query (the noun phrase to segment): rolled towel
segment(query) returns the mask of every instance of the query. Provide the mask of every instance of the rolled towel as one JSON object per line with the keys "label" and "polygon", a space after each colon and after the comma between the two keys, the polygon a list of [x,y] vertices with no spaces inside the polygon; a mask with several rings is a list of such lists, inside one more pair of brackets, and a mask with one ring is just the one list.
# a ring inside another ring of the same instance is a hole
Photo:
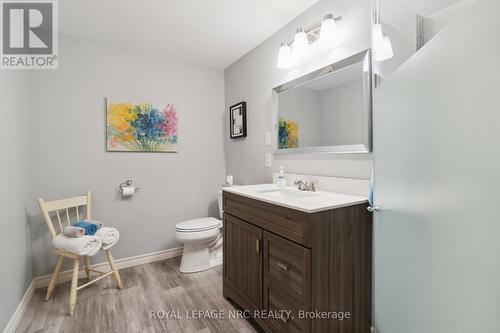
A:
{"label": "rolled towel", "polygon": [[85,235],[87,235],[91,236],[95,234],[98,229],[98,228],[96,224],[84,221],[79,221],[72,226],[77,227],[79,227],[85,229]]}
{"label": "rolled towel", "polygon": [[66,237],[70,237],[75,238],[81,237],[85,235],[85,229],[84,229],[80,227],[72,226],[68,226],[63,229],[63,233]]}
{"label": "rolled towel", "polygon": [[76,238],[68,237],[63,234],[60,234],[52,239],[53,246],[57,249],[66,251],[77,255],[88,256],[92,256],[96,254],[101,249],[102,245],[102,241],[100,237],[84,235],[84,236]]}
{"label": "rolled towel", "polygon": [[120,235],[118,230],[114,228],[110,227],[103,227],[97,231],[95,235],[96,236],[100,237],[102,241],[102,247],[105,251],[106,250],[110,248],[118,242]]}

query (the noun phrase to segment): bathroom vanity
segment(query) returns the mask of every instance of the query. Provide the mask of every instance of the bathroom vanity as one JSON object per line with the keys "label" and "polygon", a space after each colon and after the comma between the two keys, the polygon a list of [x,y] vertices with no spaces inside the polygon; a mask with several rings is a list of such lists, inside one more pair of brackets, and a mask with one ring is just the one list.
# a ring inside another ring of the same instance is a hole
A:
{"label": "bathroom vanity", "polygon": [[370,332],[371,322],[371,293],[372,224],[366,197],[327,192],[303,192],[291,187],[279,187],[269,184],[224,188],[223,200],[224,220],[223,294],[247,312],[265,332]]}

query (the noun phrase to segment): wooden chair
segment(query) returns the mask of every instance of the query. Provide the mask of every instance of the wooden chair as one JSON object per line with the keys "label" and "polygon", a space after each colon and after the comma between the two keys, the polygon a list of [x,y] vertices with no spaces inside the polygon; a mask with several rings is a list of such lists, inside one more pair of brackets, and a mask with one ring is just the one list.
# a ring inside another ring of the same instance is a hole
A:
{"label": "wooden chair", "polygon": [[[110,265],[111,271],[107,272],[103,272],[90,267],[90,260],[89,256],[81,256],[62,250],[55,249],[55,253],[58,257],[56,265],[47,290],[45,301],[49,300],[57,281],[64,259],[68,258],[73,260],[73,267],[71,288],[70,297],[69,312],[72,317],[74,312],[76,301],[77,291],[88,286],[101,279],[112,274],[119,288],[122,288],[121,279],[110,250],[105,250]],[[46,223],[52,238],[58,235],[52,221],[51,214],[57,222],[59,229],[59,233],[62,233],[64,227],[61,217],[66,215],[66,225],[71,226],[71,210],[74,209],[76,220],[80,220],[80,207],[86,207],[85,211],[87,220],[91,220],[91,193],[89,190],[86,196],[82,196],[46,202],[41,198],[38,201]],[[85,270],[87,277],[90,281],[78,287],[78,281],[80,262],[81,257],[85,259]],[[90,280],[90,272],[94,272],[100,274],[97,278]]]}

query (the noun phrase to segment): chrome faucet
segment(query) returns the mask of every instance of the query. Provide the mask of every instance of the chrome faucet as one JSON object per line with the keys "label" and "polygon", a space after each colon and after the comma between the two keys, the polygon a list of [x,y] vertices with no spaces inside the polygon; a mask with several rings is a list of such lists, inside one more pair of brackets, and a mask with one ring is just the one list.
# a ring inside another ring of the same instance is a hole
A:
{"label": "chrome faucet", "polygon": [[314,181],[309,182],[305,182],[301,180],[296,180],[294,183],[300,191],[316,191]]}

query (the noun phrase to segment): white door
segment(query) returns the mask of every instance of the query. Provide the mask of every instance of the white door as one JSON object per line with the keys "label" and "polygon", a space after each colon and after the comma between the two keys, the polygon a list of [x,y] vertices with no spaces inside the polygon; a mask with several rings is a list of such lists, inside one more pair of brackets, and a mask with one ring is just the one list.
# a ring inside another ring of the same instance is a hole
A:
{"label": "white door", "polygon": [[374,215],[374,320],[378,333],[482,333],[500,332],[500,18],[500,0],[479,0],[466,13],[444,30],[389,77],[375,93],[374,125],[375,205],[380,208]]}

